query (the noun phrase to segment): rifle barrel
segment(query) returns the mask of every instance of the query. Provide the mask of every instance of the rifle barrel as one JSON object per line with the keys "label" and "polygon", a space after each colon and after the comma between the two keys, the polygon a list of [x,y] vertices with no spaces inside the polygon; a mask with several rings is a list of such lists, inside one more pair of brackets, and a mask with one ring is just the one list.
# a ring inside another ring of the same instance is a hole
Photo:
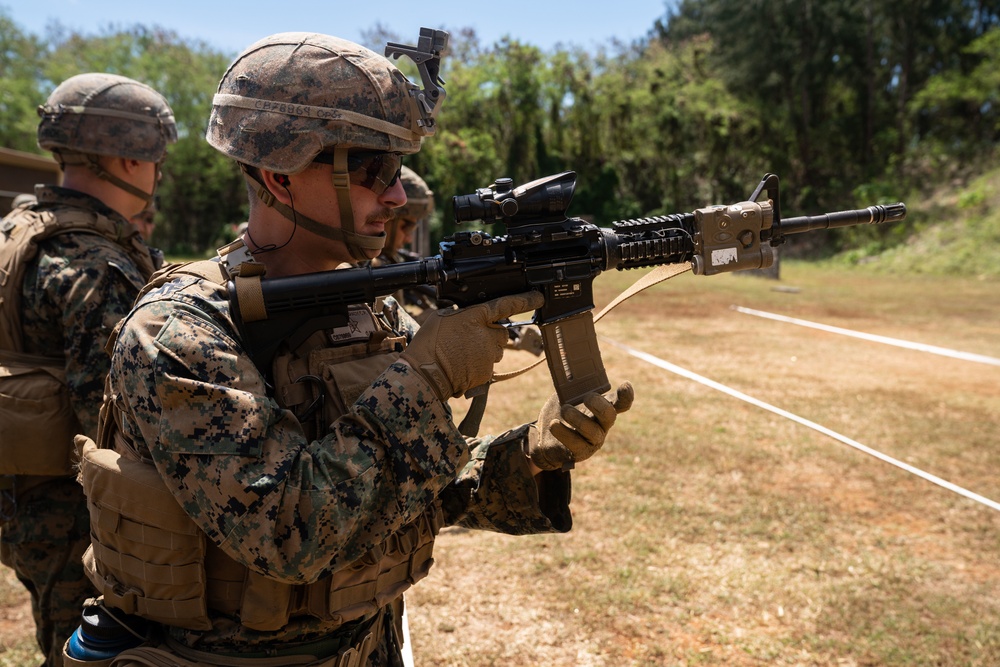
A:
{"label": "rifle barrel", "polygon": [[785,234],[794,234],[819,229],[826,229],[865,224],[876,224],[899,221],[905,218],[906,212],[906,206],[902,201],[894,204],[884,205],[874,205],[861,209],[822,214],[814,216],[805,216],[785,218],[780,221],[779,232]]}

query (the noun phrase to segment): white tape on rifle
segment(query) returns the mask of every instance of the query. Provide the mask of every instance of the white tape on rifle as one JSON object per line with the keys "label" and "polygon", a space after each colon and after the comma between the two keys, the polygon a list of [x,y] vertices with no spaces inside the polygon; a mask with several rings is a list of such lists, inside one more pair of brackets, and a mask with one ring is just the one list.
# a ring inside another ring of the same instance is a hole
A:
{"label": "white tape on rifle", "polygon": [[633,356],[663,369],[692,380],[810,428],[883,461],[960,495],[991,508],[1000,511],[1000,503],[986,498],[875,450],[827,428],[726,386],[668,362],[615,341],[601,336],[601,340],[621,349]]}
{"label": "white tape on rifle", "polygon": [[983,355],[963,352],[940,347],[877,335],[864,333],[842,328],[826,325],[804,320],[738,306],[732,306],[733,309],[741,313],[825,331],[896,346],[973,362],[1000,366],[1000,359]]}

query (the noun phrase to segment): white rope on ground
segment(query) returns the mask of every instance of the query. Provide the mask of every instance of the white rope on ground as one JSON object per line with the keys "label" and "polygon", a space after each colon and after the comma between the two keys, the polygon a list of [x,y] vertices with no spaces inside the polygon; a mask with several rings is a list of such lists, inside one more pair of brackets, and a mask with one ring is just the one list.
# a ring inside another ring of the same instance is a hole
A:
{"label": "white rope on ground", "polygon": [[635,349],[629,346],[601,336],[601,340],[621,349],[633,356],[663,369],[692,380],[746,402],[808,427],[876,458],[992,509],[1000,511],[1000,503],[991,500],[873,449],[827,428],[726,386],[651,355]]}
{"label": "white rope on ground", "polygon": [[408,623],[407,606],[404,604],[402,616],[403,641],[402,652],[403,663],[404,667],[415,667],[414,659],[410,637]]}
{"label": "white rope on ground", "polygon": [[974,362],[1000,366],[1000,359],[983,355],[963,352],[940,347],[877,335],[859,332],[848,329],[826,325],[804,320],[738,306],[731,307],[738,312],[764,318],[849,336],[862,339],[959,359]]}

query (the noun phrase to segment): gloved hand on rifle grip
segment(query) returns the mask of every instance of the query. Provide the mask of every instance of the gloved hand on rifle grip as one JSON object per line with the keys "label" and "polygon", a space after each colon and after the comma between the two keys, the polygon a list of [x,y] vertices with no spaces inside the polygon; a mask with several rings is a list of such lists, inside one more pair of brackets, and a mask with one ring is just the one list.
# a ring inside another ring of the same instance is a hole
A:
{"label": "gloved hand on rifle grip", "polygon": [[442,401],[460,396],[470,389],[487,383],[492,377],[494,365],[501,359],[509,337],[506,329],[497,321],[540,308],[544,303],[544,296],[535,290],[520,294],[503,297],[457,310],[450,309],[434,311],[424,322],[400,358],[405,361],[425,378]]}
{"label": "gloved hand on rifle grip", "polygon": [[634,401],[634,390],[630,382],[624,382],[615,390],[605,394],[590,393],[584,397],[583,407],[560,404],[558,395],[553,394],[542,407],[538,420],[528,431],[528,457],[534,465],[543,470],[570,469],[577,462],[586,460],[602,447],[609,431],[616,421],[617,415],[628,410]]}

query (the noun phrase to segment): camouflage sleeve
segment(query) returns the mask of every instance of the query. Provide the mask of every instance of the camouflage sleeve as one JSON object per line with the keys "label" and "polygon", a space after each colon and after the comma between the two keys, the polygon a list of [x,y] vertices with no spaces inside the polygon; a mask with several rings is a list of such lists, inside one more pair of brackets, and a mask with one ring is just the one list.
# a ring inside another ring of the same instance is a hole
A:
{"label": "camouflage sleeve", "polygon": [[523,451],[528,427],[524,425],[495,437],[488,437],[472,442],[472,454],[469,462],[459,474],[455,483],[441,495],[448,523],[476,529],[482,529],[517,535],[548,532],[568,532],[572,526],[572,518],[569,507],[570,499],[570,473],[558,471],[543,471],[537,480],[531,474]]}
{"label": "camouflage sleeve", "polygon": [[[545,471],[537,479],[531,476],[524,454],[527,424],[496,437],[487,437],[469,441],[472,452],[471,460],[459,474],[455,482],[441,493],[448,524],[512,534],[524,534],[570,531],[572,524],[570,509],[570,473]],[[410,340],[420,327],[394,299],[387,297],[385,313],[397,330],[405,333]]]}
{"label": "camouflage sleeve", "polygon": [[65,234],[43,243],[34,271],[25,276],[25,303],[33,304],[33,312],[24,316],[25,340],[29,350],[50,354],[56,349],[65,356],[67,381],[74,410],[86,434],[95,437],[109,361],[105,347],[109,334],[119,320],[126,315],[145,281],[127,255],[116,245],[94,234]]}
{"label": "camouflage sleeve", "polygon": [[123,325],[112,360],[112,381],[127,414],[125,431],[148,447],[155,464],[183,508],[224,552],[257,572],[292,583],[309,582],[353,562],[418,515],[448,486],[468,459],[468,447],[452,423],[449,407],[433,398],[432,390],[404,364],[392,365],[360,397],[352,412],[333,423],[329,436],[308,442],[297,419],[268,396],[263,378],[234,336],[224,291],[207,300],[185,302],[182,295],[164,295],[164,289],[176,289],[173,282],[143,301]]}
{"label": "camouflage sleeve", "polygon": [[412,341],[414,335],[419,328],[419,324],[415,320],[408,311],[406,311],[395,297],[391,296],[385,298],[383,309],[383,313],[387,318],[390,324],[399,334],[404,335],[408,341]]}

